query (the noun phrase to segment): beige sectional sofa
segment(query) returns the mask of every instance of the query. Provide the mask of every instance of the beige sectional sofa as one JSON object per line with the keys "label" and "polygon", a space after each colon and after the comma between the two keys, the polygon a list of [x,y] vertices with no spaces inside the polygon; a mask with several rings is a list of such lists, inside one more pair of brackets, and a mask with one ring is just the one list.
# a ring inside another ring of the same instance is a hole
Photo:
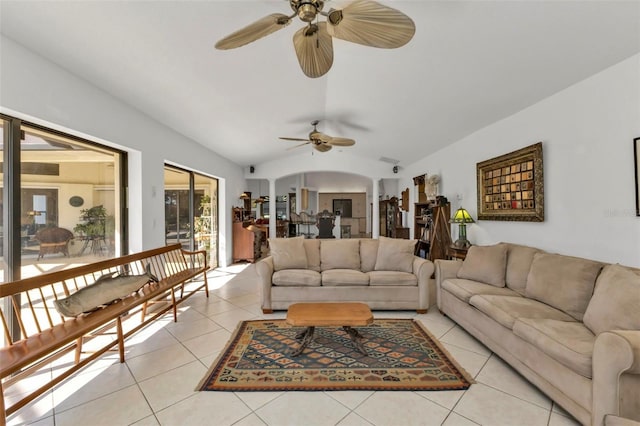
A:
{"label": "beige sectional sofa", "polygon": [[366,302],[372,309],[385,310],[415,310],[421,313],[426,312],[429,306],[429,282],[434,270],[433,262],[414,256],[415,241],[381,237],[377,239],[305,239],[299,237],[269,239],[270,255],[255,264],[260,281],[262,310],[267,314],[276,310],[285,310],[292,304],[298,302]]}
{"label": "beige sectional sofa", "polygon": [[435,260],[435,268],[438,308],[488,347],[582,423],[588,425],[600,426],[619,417],[640,421],[640,271],[618,265],[549,253],[531,247],[503,243],[491,246],[472,246],[464,261]]}

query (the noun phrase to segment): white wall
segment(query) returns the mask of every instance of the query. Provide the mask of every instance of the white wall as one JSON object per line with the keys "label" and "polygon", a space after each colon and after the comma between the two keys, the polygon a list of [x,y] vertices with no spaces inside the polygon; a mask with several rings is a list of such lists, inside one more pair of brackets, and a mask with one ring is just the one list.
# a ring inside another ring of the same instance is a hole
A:
{"label": "white wall", "polygon": [[230,210],[245,187],[243,172],[240,167],[167,127],[51,62],[2,36],[0,42],[0,112],[127,151],[129,155],[129,220],[130,227],[129,245],[132,252],[164,245],[164,217],[163,172],[164,163],[168,162],[220,179],[220,261],[222,266],[231,261],[231,229]]}
{"label": "white wall", "polygon": [[519,149],[539,141],[543,141],[545,222],[539,223],[492,221],[482,221],[467,227],[469,240],[480,245],[506,241],[530,245],[554,252],[640,267],[640,217],[635,217],[633,139],[640,136],[640,54],[635,56],[570,87],[516,114],[483,129],[432,155],[405,168],[401,187],[414,187],[410,177],[426,173],[441,175],[440,192],[452,201],[452,211],[462,205],[477,219],[476,180],[476,163]]}

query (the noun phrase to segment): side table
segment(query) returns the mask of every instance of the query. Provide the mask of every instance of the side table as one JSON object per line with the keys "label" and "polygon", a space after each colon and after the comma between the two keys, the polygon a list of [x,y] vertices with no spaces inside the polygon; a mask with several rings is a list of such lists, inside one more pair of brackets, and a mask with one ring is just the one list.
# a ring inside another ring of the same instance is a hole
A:
{"label": "side table", "polygon": [[463,261],[466,257],[469,247],[461,248],[457,247],[453,245],[448,246],[447,254],[450,260],[451,259],[458,259]]}

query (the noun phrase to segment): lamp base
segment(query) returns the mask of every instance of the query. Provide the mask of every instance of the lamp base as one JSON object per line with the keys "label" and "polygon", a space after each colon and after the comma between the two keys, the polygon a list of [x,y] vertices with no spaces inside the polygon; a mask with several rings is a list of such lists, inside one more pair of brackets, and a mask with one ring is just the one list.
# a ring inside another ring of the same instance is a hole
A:
{"label": "lamp base", "polygon": [[464,248],[469,248],[472,244],[465,238],[460,238],[453,243],[454,247],[461,249]]}

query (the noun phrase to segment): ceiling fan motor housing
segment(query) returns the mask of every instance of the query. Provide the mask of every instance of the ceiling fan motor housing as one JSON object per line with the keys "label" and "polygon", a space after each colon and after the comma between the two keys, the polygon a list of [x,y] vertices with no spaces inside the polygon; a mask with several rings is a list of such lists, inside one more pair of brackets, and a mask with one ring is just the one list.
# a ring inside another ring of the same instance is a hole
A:
{"label": "ceiling fan motor housing", "polygon": [[304,22],[312,22],[315,18],[318,12],[321,11],[324,5],[324,2],[320,0],[290,0],[290,4],[292,9],[296,12],[299,18]]}

